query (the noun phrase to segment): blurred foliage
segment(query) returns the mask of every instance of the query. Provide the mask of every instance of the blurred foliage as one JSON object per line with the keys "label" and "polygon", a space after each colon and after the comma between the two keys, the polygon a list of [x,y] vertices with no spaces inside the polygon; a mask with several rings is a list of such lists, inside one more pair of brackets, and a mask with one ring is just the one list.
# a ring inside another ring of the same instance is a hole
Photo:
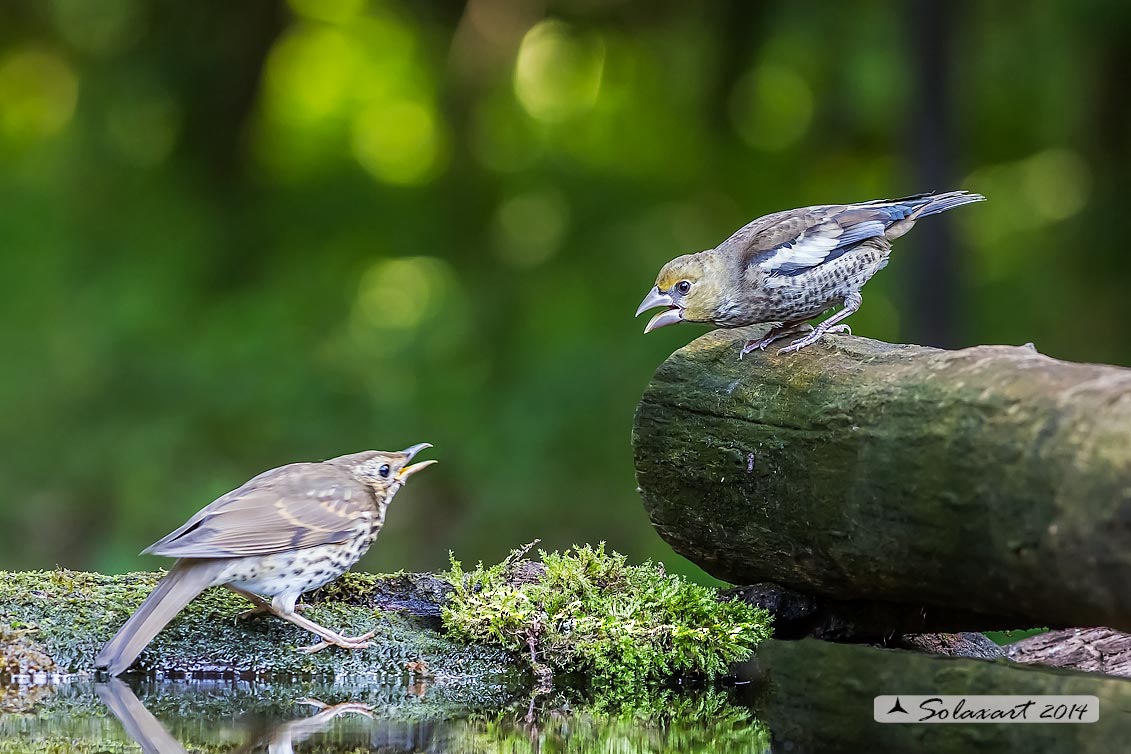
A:
{"label": "blurred foliage", "polygon": [[[900,243],[891,267],[868,287],[854,332],[884,339],[917,338],[924,315],[917,245],[951,223],[956,279],[944,282],[957,314],[944,323],[954,344],[1031,341],[1055,357],[1131,363],[1121,310],[1131,266],[1117,218],[1131,172],[1131,101],[1123,93],[1131,56],[1131,5],[1113,0],[1049,0],[1022,8],[990,3],[945,4],[950,55],[920,64],[917,52],[945,29],[915,21],[924,4],[716,3],[558,1],[252,0],[237,3],[122,0],[0,0],[0,344],[0,558],[8,569],[63,566],[118,571],[158,565],[134,555],[212,499],[267,467],[431,440],[443,465],[400,495],[365,568],[440,569],[450,549],[494,563],[515,543],[541,537],[550,549],[602,539],[635,561],[655,556],[686,572],[648,525],[634,488],[628,429],[638,396],[656,364],[698,332],[689,325],[643,337],[631,315],[662,261],[713,245],[754,216],[807,203],[860,200],[957,187],[987,193],[989,203],[925,223]],[[949,100],[921,95],[936,67],[950,83]],[[917,129],[945,114],[949,147]],[[919,164],[924,143],[945,168],[944,183]]]}

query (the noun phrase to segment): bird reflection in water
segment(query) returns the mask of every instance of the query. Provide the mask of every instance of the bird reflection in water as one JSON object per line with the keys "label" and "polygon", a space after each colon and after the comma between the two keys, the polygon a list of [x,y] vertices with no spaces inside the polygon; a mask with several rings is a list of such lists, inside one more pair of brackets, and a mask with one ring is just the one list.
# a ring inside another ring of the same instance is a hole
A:
{"label": "bird reflection in water", "polygon": [[[138,743],[145,754],[187,754],[186,750],[149,711],[126,683],[113,677],[109,682],[95,685],[98,696],[120,722],[128,735]],[[298,702],[317,708],[316,714],[275,725],[259,735],[252,736],[252,741],[236,751],[247,753],[265,751],[271,754],[293,754],[295,745],[326,730],[336,718],[349,714],[361,715],[373,719],[372,709],[367,705],[356,701],[330,705],[313,698],[304,698]]]}

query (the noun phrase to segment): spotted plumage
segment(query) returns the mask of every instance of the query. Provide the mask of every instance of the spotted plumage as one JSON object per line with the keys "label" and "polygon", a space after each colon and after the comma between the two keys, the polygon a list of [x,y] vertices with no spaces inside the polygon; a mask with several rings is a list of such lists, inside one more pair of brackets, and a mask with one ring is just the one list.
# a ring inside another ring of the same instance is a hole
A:
{"label": "spotted plumage", "polygon": [[747,342],[740,355],[764,348],[775,340],[797,332],[809,320],[836,306],[844,307],[803,337],[780,350],[784,352],[799,350],[831,332],[848,330],[841,322],[861,305],[861,287],[887,264],[892,241],[909,231],[917,219],[985,199],[982,195],[957,191],[846,205],[823,205],[778,212],[752,221],[715,248],[675,258],[661,269],[655,285],[638,308],[637,314],[659,307],[666,307],[650,319],[645,332],[682,321],[706,323],[729,328],[761,323],[776,323],[764,337]]}
{"label": "spotted plumage", "polygon": [[408,463],[428,443],[423,443],[399,452],[364,451],[318,463],[291,464],[265,472],[209,504],[176,530],[146,549],[147,553],[179,558],[163,580],[101,651],[95,664],[115,676],[125,670],[160,630],[191,600],[207,587],[224,585],[245,596],[257,606],[256,612],[269,612],[317,634],[323,640],[307,650],[314,651],[332,645],[350,648],[367,647],[370,636],[344,637],[296,614],[295,605],[300,595],[334,580],[355,564],[373,543],[383,525],[388,504],[410,475],[435,462]]}

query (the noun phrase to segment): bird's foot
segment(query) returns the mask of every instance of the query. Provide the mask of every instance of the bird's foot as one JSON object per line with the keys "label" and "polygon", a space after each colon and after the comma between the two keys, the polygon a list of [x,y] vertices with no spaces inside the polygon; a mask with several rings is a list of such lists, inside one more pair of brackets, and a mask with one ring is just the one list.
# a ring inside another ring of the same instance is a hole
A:
{"label": "bird's foot", "polygon": [[300,651],[311,654],[332,646],[337,646],[346,649],[364,649],[370,647],[372,643],[368,640],[377,634],[374,630],[357,637],[348,637],[335,634],[325,636],[322,641],[310,646],[300,648]]}
{"label": "bird's foot", "polygon": [[750,353],[756,350],[763,350],[777,338],[764,337],[756,340],[748,340],[741,350],[739,358],[740,360]]}
{"label": "bird's foot", "polygon": [[795,352],[814,343],[826,334],[837,333],[851,334],[850,327],[846,324],[831,325],[827,328],[818,327],[804,337],[799,339],[780,349],[779,354]]}
{"label": "bird's foot", "polygon": [[772,328],[761,338],[747,341],[741,350],[739,358],[741,360],[746,355],[756,350],[763,350],[776,341],[780,339],[799,332],[803,332],[807,329],[812,329],[812,327],[806,323],[796,325],[791,324],[787,326],[779,325]]}

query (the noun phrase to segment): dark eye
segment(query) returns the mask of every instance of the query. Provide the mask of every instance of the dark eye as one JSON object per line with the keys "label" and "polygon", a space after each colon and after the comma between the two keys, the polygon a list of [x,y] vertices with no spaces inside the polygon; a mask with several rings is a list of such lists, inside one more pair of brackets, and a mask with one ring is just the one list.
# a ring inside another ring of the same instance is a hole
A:
{"label": "dark eye", "polygon": [[691,283],[685,280],[678,283],[677,287],[678,291],[682,294],[688,293],[691,287]]}
{"label": "dark eye", "polygon": [[384,464],[379,468],[378,472],[381,477],[386,478],[389,476],[391,470],[389,464]]}

